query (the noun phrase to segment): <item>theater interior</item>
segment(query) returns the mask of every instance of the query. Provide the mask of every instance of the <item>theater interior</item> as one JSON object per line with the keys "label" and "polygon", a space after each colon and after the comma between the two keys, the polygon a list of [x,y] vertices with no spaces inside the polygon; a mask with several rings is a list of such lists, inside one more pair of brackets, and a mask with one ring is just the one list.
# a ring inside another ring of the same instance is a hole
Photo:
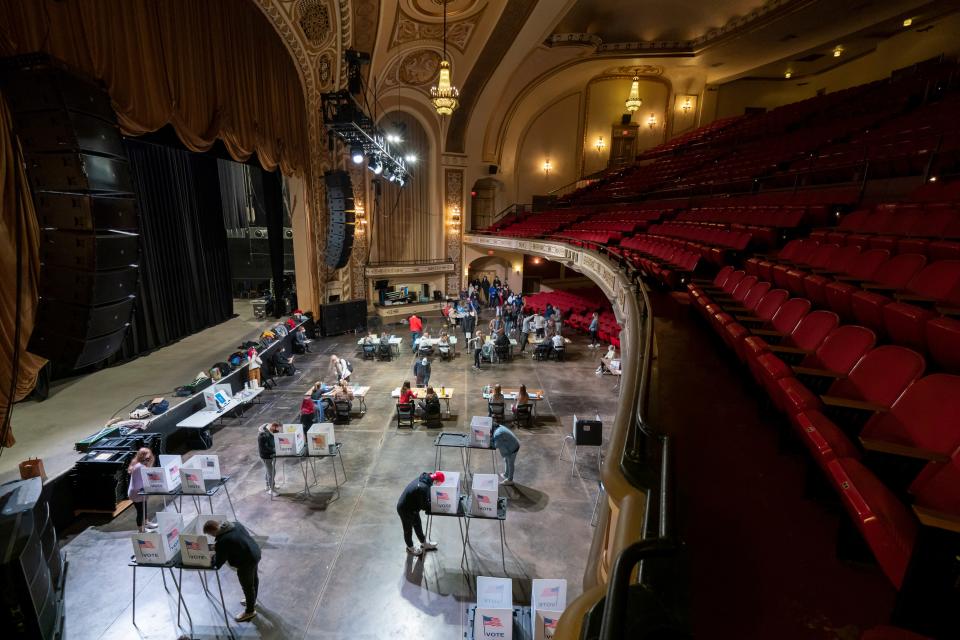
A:
{"label": "theater interior", "polygon": [[914,640],[960,638],[960,38],[960,0],[719,0],[699,2],[583,0],[0,0],[0,624],[4,638],[84,639],[655,640],[703,638]]}

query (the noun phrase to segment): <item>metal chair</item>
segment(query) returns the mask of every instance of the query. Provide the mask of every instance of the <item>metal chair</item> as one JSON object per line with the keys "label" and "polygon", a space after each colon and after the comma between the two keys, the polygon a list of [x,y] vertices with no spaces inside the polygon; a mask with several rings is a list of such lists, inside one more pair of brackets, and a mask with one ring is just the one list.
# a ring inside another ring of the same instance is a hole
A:
{"label": "metal chair", "polygon": [[565,347],[553,347],[548,356],[548,357],[553,357],[559,362],[564,361],[565,355]]}
{"label": "metal chair", "polygon": [[380,360],[392,361],[392,349],[390,344],[382,344],[377,345],[377,354]]}
{"label": "metal chair", "polygon": [[514,417],[514,425],[520,427],[533,428],[533,405],[528,403],[523,404],[517,404],[516,411]]}
{"label": "metal chair", "polygon": [[511,353],[509,345],[494,345],[494,351],[497,362],[509,362],[511,359]]}
{"label": "metal chair", "polygon": [[376,358],[377,349],[377,345],[372,343],[368,344],[365,343],[363,346],[363,358],[366,360],[372,360]]}
{"label": "metal chair", "polygon": [[505,403],[501,402],[488,402],[488,416],[494,419],[495,424],[503,424],[505,417]]}
{"label": "metal chair", "polygon": [[349,401],[335,401],[335,413],[334,424],[349,424],[351,420],[351,404]]}
{"label": "metal chair", "polygon": [[397,428],[407,427],[413,430],[415,419],[415,409],[413,403],[397,403]]}
{"label": "metal chair", "polygon": [[439,400],[425,403],[424,407],[422,420],[425,426],[430,427],[442,427],[442,412]]}

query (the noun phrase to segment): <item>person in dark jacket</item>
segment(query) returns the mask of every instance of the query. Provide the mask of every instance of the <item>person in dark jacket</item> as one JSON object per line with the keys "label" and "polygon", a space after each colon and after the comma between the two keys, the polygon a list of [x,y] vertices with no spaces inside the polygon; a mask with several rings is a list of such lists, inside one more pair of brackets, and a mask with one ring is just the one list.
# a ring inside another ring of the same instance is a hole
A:
{"label": "person in dark jacket", "polygon": [[[420,556],[425,551],[437,549],[437,543],[427,540],[423,530],[419,511],[430,512],[430,488],[434,482],[442,483],[446,477],[439,471],[434,473],[423,472],[404,489],[397,503],[397,511],[402,523],[404,539],[408,553],[415,556]],[[418,547],[413,547],[412,532],[415,532],[422,545]]]}
{"label": "person in dark jacket", "polygon": [[242,524],[235,522],[219,522],[210,519],[204,524],[203,532],[215,538],[214,566],[219,570],[226,562],[237,571],[237,576],[245,597],[243,603],[245,610],[234,617],[239,622],[247,621],[256,616],[255,607],[259,584],[258,565],[261,558],[261,549]]}
{"label": "person in dark jacket", "polygon": [[296,370],[293,364],[293,356],[288,353],[285,348],[281,347],[273,356],[273,362],[277,375],[292,376]]}
{"label": "person in dark jacket", "polygon": [[417,386],[427,386],[429,383],[431,372],[431,366],[428,358],[424,357],[416,362],[413,368],[413,372],[415,376]]}
{"label": "person in dark jacket", "polygon": [[261,424],[258,433],[258,445],[260,457],[264,466],[266,487],[266,491],[272,495],[276,495],[275,486],[275,456],[276,452],[274,434],[279,432],[281,426],[279,423]]}

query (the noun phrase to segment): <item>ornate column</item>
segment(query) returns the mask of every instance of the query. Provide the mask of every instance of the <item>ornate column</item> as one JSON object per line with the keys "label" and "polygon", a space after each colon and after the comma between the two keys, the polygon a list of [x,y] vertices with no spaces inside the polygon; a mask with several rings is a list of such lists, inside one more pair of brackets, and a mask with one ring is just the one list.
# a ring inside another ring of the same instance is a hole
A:
{"label": "ornate column", "polygon": [[444,234],[446,258],[454,262],[454,273],[446,275],[446,294],[451,295],[457,295],[460,291],[463,279],[462,248],[462,239],[464,200],[464,170],[460,168],[454,168],[444,165]]}

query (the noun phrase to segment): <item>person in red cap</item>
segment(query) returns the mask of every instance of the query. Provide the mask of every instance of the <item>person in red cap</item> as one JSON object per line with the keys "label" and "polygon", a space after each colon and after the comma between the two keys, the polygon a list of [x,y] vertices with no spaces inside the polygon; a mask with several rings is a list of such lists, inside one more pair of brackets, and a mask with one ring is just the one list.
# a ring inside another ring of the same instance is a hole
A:
{"label": "person in red cap", "polygon": [[[437,549],[437,543],[427,540],[423,530],[419,511],[430,511],[430,487],[435,483],[443,483],[445,477],[442,471],[431,473],[423,472],[404,489],[397,503],[397,511],[402,523],[407,552],[412,555],[419,556],[425,551]],[[412,536],[414,532],[422,545],[414,548]]]}

